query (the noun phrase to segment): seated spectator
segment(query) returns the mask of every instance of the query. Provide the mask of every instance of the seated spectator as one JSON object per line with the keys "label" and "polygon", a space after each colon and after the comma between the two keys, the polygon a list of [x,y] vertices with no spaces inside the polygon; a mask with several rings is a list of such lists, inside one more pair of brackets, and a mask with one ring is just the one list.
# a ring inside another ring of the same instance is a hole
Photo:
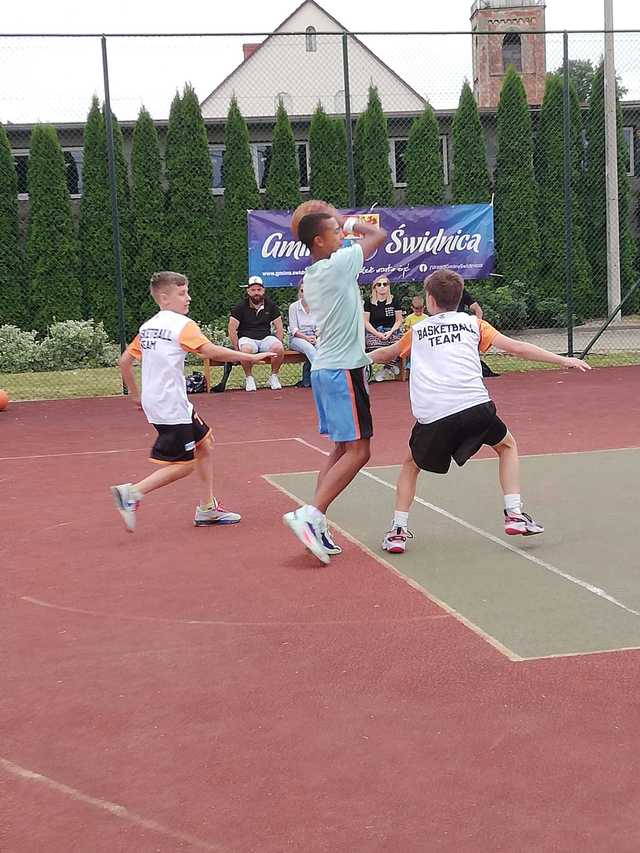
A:
{"label": "seated spectator", "polygon": [[[370,298],[365,300],[364,307],[365,337],[365,348],[367,352],[389,345],[400,339],[402,333],[403,317],[399,299],[392,294],[389,280],[385,274],[374,279]],[[384,366],[375,376],[376,381],[383,381],[387,379],[393,379],[400,371],[396,360],[392,363]]]}
{"label": "seated spectator", "polygon": [[[479,321],[483,319],[483,310],[479,303],[465,287],[463,290],[461,299],[459,305],[459,311],[475,315]],[[493,371],[487,363],[481,359],[482,373],[483,377],[497,377],[501,375]]]}
{"label": "seated spectator", "polygon": [[426,315],[424,310],[425,306],[424,297],[419,295],[412,297],[411,301],[412,313],[407,316],[404,320],[404,329],[405,331],[409,329],[416,323],[426,319]]}
{"label": "seated spectator", "polygon": [[[269,387],[273,390],[278,390],[282,387],[278,377],[278,372],[282,364],[284,355],[282,318],[280,310],[272,300],[265,296],[265,290],[261,277],[253,276],[248,281],[246,298],[232,309],[229,320],[228,334],[232,347],[242,352],[254,354],[269,351],[279,353],[271,362],[271,374],[269,378]],[[245,391],[256,391],[256,384],[252,374],[252,365],[243,363],[242,366],[245,373]]]}
{"label": "seated spectator", "polygon": [[289,349],[302,353],[307,359],[303,367],[303,375],[300,387],[311,387],[310,366],[316,357],[316,322],[309,309],[304,299],[304,284],[302,280],[298,287],[298,300],[289,305]]}

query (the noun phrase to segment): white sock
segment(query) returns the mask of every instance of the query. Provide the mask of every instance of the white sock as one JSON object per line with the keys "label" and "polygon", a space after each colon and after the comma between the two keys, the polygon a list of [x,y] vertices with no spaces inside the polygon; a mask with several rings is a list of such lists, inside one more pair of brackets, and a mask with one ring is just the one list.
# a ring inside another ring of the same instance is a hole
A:
{"label": "white sock", "polygon": [[408,527],[408,519],[409,513],[405,512],[395,511],[394,514],[393,527],[395,528],[399,527],[406,530]]}
{"label": "white sock", "polygon": [[324,520],[324,514],[318,509],[314,506],[308,504],[306,508],[311,521],[318,524],[322,524]]}
{"label": "white sock", "polygon": [[521,496],[519,493],[515,494],[504,494],[504,505],[505,509],[508,513],[521,514],[522,510],[521,500]]}

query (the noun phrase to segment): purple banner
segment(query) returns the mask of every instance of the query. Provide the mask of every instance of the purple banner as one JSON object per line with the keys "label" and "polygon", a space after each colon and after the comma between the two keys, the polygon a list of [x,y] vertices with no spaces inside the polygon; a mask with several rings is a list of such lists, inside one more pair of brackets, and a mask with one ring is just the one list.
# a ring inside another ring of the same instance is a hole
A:
{"label": "purple banner", "polygon": [[[490,204],[403,208],[376,208],[372,211],[344,210],[345,215],[356,215],[364,221],[374,222],[387,230],[388,236],[384,245],[365,261],[359,282],[366,285],[383,273],[396,283],[421,281],[430,273],[442,267],[454,268],[465,279],[486,278],[494,269],[493,209]],[[261,276],[266,287],[297,285],[309,262],[309,253],[301,243],[293,239],[289,227],[291,211],[248,211],[249,276]]]}

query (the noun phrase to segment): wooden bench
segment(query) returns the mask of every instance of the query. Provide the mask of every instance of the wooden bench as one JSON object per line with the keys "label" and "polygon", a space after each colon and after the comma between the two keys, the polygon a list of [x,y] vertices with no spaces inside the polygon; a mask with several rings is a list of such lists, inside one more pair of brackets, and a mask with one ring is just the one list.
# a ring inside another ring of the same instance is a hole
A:
{"label": "wooden bench", "polygon": [[[239,362],[221,362],[209,359],[203,359],[203,371],[206,384],[206,388],[212,392],[219,392],[224,391],[230,374],[233,367],[239,366]],[[305,356],[299,352],[291,350],[285,350],[283,364],[303,364],[306,360]],[[223,367],[223,375],[221,380],[216,386],[211,386],[211,369],[214,367]]]}
{"label": "wooden bench", "polygon": [[[209,359],[203,359],[203,371],[207,390],[215,393],[224,391],[233,366],[239,366],[239,362],[221,362]],[[285,350],[283,364],[303,364],[306,360],[305,356],[299,352],[291,350]],[[211,386],[211,369],[215,367],[223,367],[223,375],[221,381],[215,386]],[[406,358],[400,357],[400,373],[394,378],[399,381],[406,381],[407,377]]]}

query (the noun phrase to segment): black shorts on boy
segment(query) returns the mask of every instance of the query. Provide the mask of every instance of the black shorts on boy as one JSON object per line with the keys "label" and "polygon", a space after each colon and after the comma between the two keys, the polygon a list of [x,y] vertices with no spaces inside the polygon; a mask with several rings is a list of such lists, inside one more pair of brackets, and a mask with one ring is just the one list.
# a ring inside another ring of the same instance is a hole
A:
{"label": "black shorts on boy", "polygon": [[484,445],[494,446],[503,441],[508,431],[506,426],[497,415],[495,404],[490,401],[453,414],[427,424],[416,422],[410,437],[409,445],[415,465],[423,470],[443,474],[448,472],[452,458],[461,467]]}
{"label": "black shorts on boy", "polygon": [[192,423],[170,424],[152,424],[159,434],[151,450],[150,461],[160,464],[188,463],[194,461],[197,447],[210,435],[211,429],[200,417],[194,409],[192,413]]}

